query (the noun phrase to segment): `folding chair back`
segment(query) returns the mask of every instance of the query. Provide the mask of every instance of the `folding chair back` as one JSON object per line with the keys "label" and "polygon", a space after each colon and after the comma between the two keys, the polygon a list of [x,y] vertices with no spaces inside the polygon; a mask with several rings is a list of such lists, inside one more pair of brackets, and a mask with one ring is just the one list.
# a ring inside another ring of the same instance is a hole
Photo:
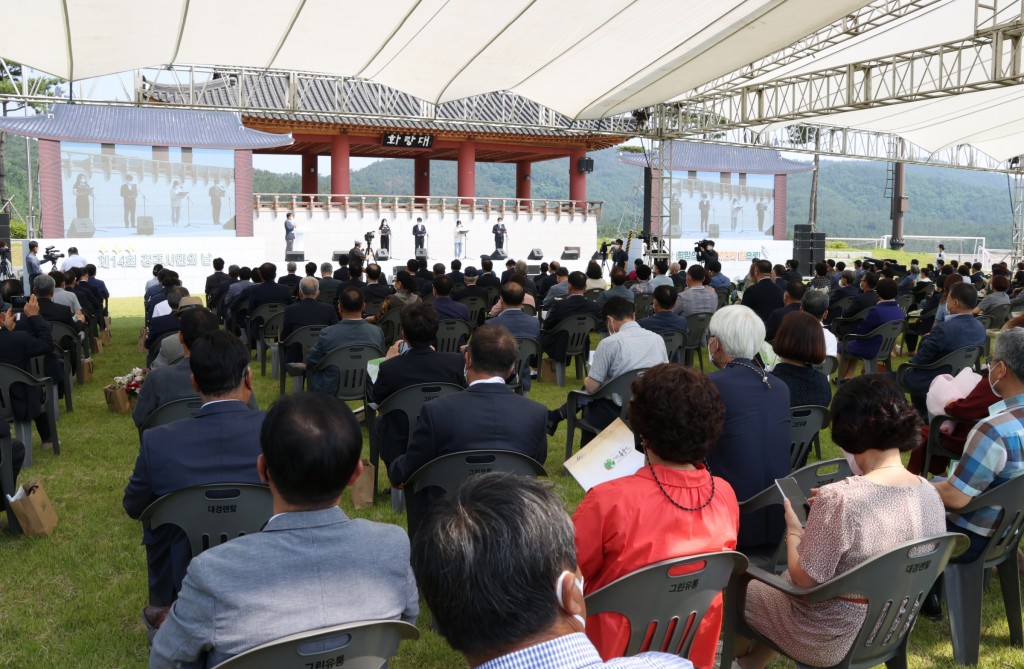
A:
{"label": "folding chair back", "polygon": [[514,368],[512,380],[509,385],[516,393],[524,396],[528,394],[524,386],[524,375],[529,375],[531,371],[530,363],[531,359],[537,359],[538,365],[541,357],[541,347],[538,340],[530,338],[517,338],[518,346],[518,353]]}
{"label": "folding chair back", "polygon": [[556,382],[559,387],[565,386],[565,358],[572,358],[575,362],[577,378],[582,379],[586,368],[590,339],[590,333],[598,327],[597,319],[589,315],[568,316],[551,329],[551,333],[566,332],[568,337],[564,359],[555,360],[556,368]]}
{"label": "folding chair back", "polygon": [[819,431],[829,423],[829,411],[827,407],[821,406],[797,406],[790,409],[791,459],[791,472],[804,466],[812,445],[818,437]]}
{"label": "folding chair back", "polygon": [[600,430],[591,424],[584,418],[577,417],[578,408],[580,400],[588,400],[592,402],[596,400],[605,399],[613,401],[621,407],[620,417],[623,421],[627,420],[628,406],[632,396],[632,382],[647,370],[642,368],[626,372],[606,382],[592,394],[582,390],[576,390],[568,392],[566,407],[567,424],[566,439],[566,460],[572,456],[576,428],[591,434],[597,434]]}
{"label": "folding chair back", "polygon": [[634,315],[637,320],[644,318],[650,315],[654,297],[652,293],[640,293],[635,295],[634,302]]}
{"label": "folding chair back", "polygon": [[457,301],[466,306],[469,312],[469,322],[473,328],[482,322],[484,311],[490,308],[485,298],[477,297],[464,297]]}
{"label": "folding chair back", "polygon": [[266,352],[276,346],[283,328],[284,312],[285,304],[265,304],[257,308],[250,317],[250,322],[257,322],[257,346],[261,369],[261,375],[266,377]]}
{"label": "folding chair back", "polygon": [[370,298],[365,301],[364,308],[364,315],[368,317],[378,314],[383,303],[383,298]]}
{"label": "folding chair back", "polygon": [[[631,656],[648,651],[660,651],[687,657],[699,627],[711,604],[728,586],[733,577],[744,572],[747,567],[747,559],[739,552],[718,552],[666,560],[637,570],[612,582],[587,596],[585,602],[588,616],[611,612],[621,614],[629,621],[630,637],[624,656]],[[726,627],[731,621],[724,621]]]}
{"label": "folding chair back", "polygon": [[329,326],[323,325],[313,325],[302,327],[295,330],[279,343],[278,348],[279,353],[277,357],[279,384],[280,382],[279,395],[284,396],[286,388],[286,379],[290,375],[297,377],[296,385],[301,385],[304,374],[292,374],[287,371],[285,360],[287,349],[293,345],[300,345],[302,349],[302,358],[306,358],[319,337],[320,332]]}
{"label": "folding chair back", "polygon": [[273,513],[273,499],[268,487],[254,484],[225,483],[190,487],[162,496],[147,507],[140,517],[140,521],[148,521],[153,529],[166,524],[177,526],[187,535],[194,557],[207,549],[242,535],[258,532]]}
{"label": "folding chair back", "polygon": [[149,414],[144,420],[139,429],[140,440],[144,431],[150,428],[156,427],[180,420],[194,417],[203,406],[203,401],[198,396],[193,398],[187,398],[171,401],[160,406]]}
{"label": "folding chair back", "polygon": [[313,371],[319,372],[331,367],[337,370],[339,381],[336,397],[344,401],[350,401],[363,400],[365,393],[368,361],[384,357],[384,352],[373,346],[364,346],[360,345],[336,348],[328,352],[318,363]]}
{"label": "folding chair back", "polygon": [[700,352],[703,346],[705,334],[707,331],[710,320],[713,314],[709,313],[697,313],[687,316],[687,326],[686,341],[684,349],[685,364],[692,367],[695,352],[702,371],[704,370],[703,363],[703,357]]}
{"label": "folding chair back", "polygon": [[436,349],[438,352],[457,353],[461,344],[465,342],[471,333],[471,329],[469,323],[461,319],[446,319],[439,322],[437,337],[437,345]]}
{"label": "folding chair back", "polygon": [[890,373],[891,371],[891,355],[897,338],[904,332],[905,320],[893,320],[882,324],[873,330],[863,335],[851,334],[843,337],[843,342],[851,340],[869,340],[877,337],[881,339],[877,353],[872,358],[862,358],[864,365],[864,374],[877,373],[877,363],[882,362]]}
{"label": "folding chair back", "polygon": [[419,639],[419,632],[415,626],[401,621],[389,620],[351,623],[294,634],[253,648],[218,665],[219,669],[271,669],[315,667],[344,667],[348,669],[379,669],[396,654],[400,641]]}
{"label": "folding chair back", "polygon": [[26,452],[23,466],[28,469],[33,462],[32,420],[19,421],[15,418],[11,393],[12,385],[22,384],[27,388],[38,388],[44,403],[44,413],[50,429],[54,455],[60,455],[60,443],[57,430],[58,411],[56,385],[50,377],[36,377],[13,365],[0,364],[0,413],[13,427],[14,433],[25,446]]}
{"label": "folding chair back", "polygon": [[835,356],[827,355],[822,363],[818,364],[812,365],[816,370],[824,374],[828,377],[838,369],[838,358]]}
{"label": "folding chair back", "polygon": [[946,369],[951,370],[943,373],[949,373],[955,376],[963,369],[974,367],[985,349],[982,345],[970,345],[952,351],[941,358],[929,364],[921,365],[908,362],[900,366],[897,371],[897,381],[903,386],[908,371],[916,369],[924,371]]}
{"label": "folding chair back", "polygon": [[401,333],[400,314],[400,308],[389,308],[380,319],[377,324],[382,330],[385,340],[385,345],[388,347],[392,346],[400,337]]}
{"label": "folding chair back", "polygon": [[586,290],[584,294],[585,298],[591,301],[597,302],[602,294],[605,292],[605,289],[599,288],[591,288]]}
{"label": "folding chair back", "polygon": [[669,361],[674,362],[681,361],[686,342],[687,333],[680,330],[662,333],[661,335],[665,342],[666,350]]}
{"label": "folding chair back", "polygon": [[[65,371],[65,395],[69,399],[73,390],[70,381],[71,375],[74,367],[73,363],[76,358],[79,362],[87,357],[77,331],[66,323],[51,322],[51,335],[64,363]],[[83,365],[79,364],[77,370],[77,385],[84,385],[84,370]],[[70,412],[69,400],[66,399],[66,407]]]}
{"label": "folding chair back", "polygon": [[901,295],[896,298],[896,302],[906,316],[909,309],[913,302],[914,298],[913,294],[907,293],[908,294]]}

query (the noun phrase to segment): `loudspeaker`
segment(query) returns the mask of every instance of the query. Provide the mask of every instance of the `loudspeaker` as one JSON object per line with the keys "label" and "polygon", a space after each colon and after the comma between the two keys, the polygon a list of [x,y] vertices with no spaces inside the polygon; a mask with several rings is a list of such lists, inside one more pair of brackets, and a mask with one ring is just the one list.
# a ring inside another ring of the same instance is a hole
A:
{"label": "loudspeaker", "polygon": [[577,164],[578,172],[583,173],[592,173],[594,168],[594,160],[588,157],[584,157],[579,159]]}
{"label": "loudspeaker", "polygon": [[305,262],[304,252],[296,252],[286,252],[285,257],[285,262]]}
{"label": "loudspeaker", "polygon": [[533,248],[530,252],[528,256],[528,260],[543,260],[543,251],[539,248]]}
{"label": "loudspeaker", "polygon": [[347,251],[343,251],[335,250],[332,255],[332,260],[337,263],[341,261],[341,256],[346,256],[348,255]]}
{"label": "loudspeaker", "polygon": [[94,236],[95,232],[95,227],[91,219],[87,218],[73,218],[69,227],[66,236],[70,238],[90,238]]}
{"label": "loudspeaker", "polygon": [[154,219],[150,216],[137,216],[136,221],[136,234],[141,235],[154,235]]}
{"label": "loudspeaker", "polygon": [[388,249],[380,249],[375,252],[375,259],[378,261],[385,261],[390,259],[390,253]]}
{"label": "loudspeaker", "polygon": [[417,261],[422,258],[426,259],[428,256],[425,248],[419,248],[415,250],[415,257]]}
{"label": "loudspeaker", "polygon": [[709,223],[708,230],[708,234],[710,239],[718,239],[720,236],[720,227],[718,223]]}
{"label": "loudspeaker", "polygon": [[0,239],[10,239],[10,218],[9,214],[4,213],[0,213]]}
{"label": "loudspeaker", "polygon": [[507,255],[503,250],[495,250],[489,257],[493,260],[501,260],[506,259]]}
{"label": "loudspeaker", "polygon": [[580,247],[576,246],[576,247],[565,246],[560,258],[562,260],[578,260],[580,257]]}

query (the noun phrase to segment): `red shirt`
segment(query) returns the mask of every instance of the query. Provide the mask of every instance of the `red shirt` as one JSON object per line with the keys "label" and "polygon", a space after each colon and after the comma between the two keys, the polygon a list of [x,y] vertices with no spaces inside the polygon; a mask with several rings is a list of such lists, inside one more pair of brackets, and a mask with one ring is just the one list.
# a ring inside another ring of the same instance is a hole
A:
{"label": "red shirt", "polygon": [[[721,478],[714,478],[714,499],[700,511],[688,511],[677,508],[665,497],[646,466],[635,474],[599,485],[590,490],[577,508],[573,517],[576,533],[577,560],[584,579],[585,596],[638,569],[663,560],[702,553],[735,549],[739,524],[738,502],[731,486]],[[659,465],[654,468],[659,481],[674,501],[685,507],[698,507],[707,501],[711,493],[711,479],[703,465],[696,470],[671,469]],[[600,614],[587,620],[586,633],[605,660],[622,656],[628,643],[629,625],[625,618],[617,614]],[[689,658],[696,667],[703,669],[713,666],[721,626],[722,602],[719,596],[709,609],[694,640]]]}

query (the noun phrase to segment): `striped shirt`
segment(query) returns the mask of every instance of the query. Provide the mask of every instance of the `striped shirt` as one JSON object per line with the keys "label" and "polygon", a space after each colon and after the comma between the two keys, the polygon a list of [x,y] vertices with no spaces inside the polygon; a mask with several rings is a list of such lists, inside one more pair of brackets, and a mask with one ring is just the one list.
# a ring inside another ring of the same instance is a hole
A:
{"label": "striped shirt", "polygon": [[[987,489],[1004,483],[1024,473],[1024,395],[1017,395],[992,405],[989,409],[989,417],[978,422],[968,435],[963,455],[949,480],[951,485],[966,495],[975,497]],[[992,536],[999,519],[1000,511],[992,506],[965,514],[949,513],[948,518],[952,524],[984,536]]]}
{"label": "striped shirt", "polygon": [[478,669],[583,669],[605,667],[616,669],[692,669],[693,665],[687,660],[674,655],[653,652],[641,653],[632,657],[613,659],[604,663],[588,638],[582,632],[564,636],[498,657],[478,666]]}

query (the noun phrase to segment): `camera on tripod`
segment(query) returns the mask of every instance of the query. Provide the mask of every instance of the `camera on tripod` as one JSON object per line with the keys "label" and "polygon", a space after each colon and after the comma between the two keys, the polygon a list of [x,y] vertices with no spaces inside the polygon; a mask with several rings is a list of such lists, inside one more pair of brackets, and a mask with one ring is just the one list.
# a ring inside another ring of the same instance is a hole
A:
{"label": "camera on tripod", "polygon": [[375,232],[371,231],[369,231],[364,234],[364,239],[367,243],[368,244],[372,243],[372,242],[375,237]]}
{"label": "camera on tripod", "polygon": [[54,246],[47,246],[41,260],[43,262],[49,262],[55,266],[58,259],[65,257],[65,254],[61,252]]}

